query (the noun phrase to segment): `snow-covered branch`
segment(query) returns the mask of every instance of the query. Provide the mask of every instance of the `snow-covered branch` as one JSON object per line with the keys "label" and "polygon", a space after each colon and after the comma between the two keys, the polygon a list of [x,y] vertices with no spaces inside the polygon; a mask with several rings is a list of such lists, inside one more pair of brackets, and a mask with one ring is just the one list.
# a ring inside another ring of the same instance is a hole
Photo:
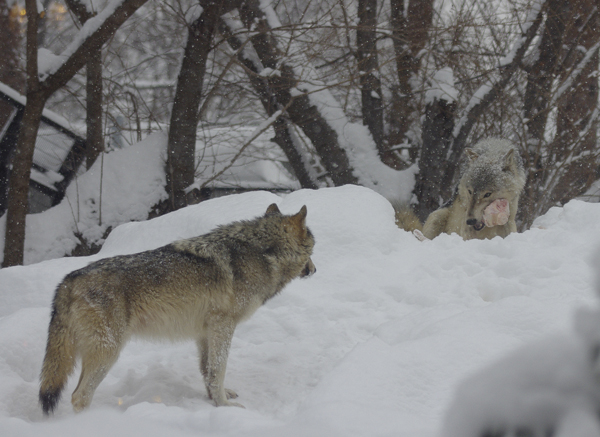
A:
{"label": "snow-covered branch", "polygon": [[297,82],[295,87],[292,91],[295,97],[308,96],[309,102],[318,112],[324,121],[335,134],[340,148],[345,152],[354,176],[360,184],[373,189],[388,198],[394,198],[398,196],[398,187],[412,179],[414,174],[394,170],[383,163],[378,155],[375,143],[367,127],[350,121],[326,84],[320,78],[318,73],[310,61],[306,57],[305,52],[293,36],[285,31],[274,10],[270,0],[261,0],[259,5],[270,28],[277,31],[272,33],[280,40],[280,45],[286,47],[290,58],[286,64],[292,71]]}
{"label": "snow-covered branch", "polygon": [[499,62],[498,71],[474,93],[465,109],[461,118],[454,128],[454,142],[452,150],[452,157],[458,156],[462,152],[468,136],[479,115],[487,109],[495,100],[509,83],[515,72],[521,64],[526,53],[536,35],[541,23],[546,4],[546,0],[537,0],[533,4],[523,27],[521,36],[515,42],[507,55]]}
{"label": "snow-covered branch", "polygon": [[38,73],[41,86],[50,93],[63,86],[87,63],[89,53],[103,46],[114,34],[119,27],[140,7],[148,0],[112,0],[104,9],[95,16],[87,20],[74,39],[61,54],[55,57],[44,65],[44,70],[40,69]]}

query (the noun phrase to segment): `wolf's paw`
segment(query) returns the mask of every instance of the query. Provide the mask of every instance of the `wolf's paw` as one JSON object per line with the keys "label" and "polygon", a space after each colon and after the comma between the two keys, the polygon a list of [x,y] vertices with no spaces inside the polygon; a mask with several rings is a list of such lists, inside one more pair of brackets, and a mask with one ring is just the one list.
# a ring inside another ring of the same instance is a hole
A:
{"label": "wolf's paw", "polygon": [[228,400],[221,400],[220,402],[216,401],[213,401],[216,407],[229,406],[244,408],[245,410],[245,408],[243,405],[236,402],[232,402]]}
{"label": "wolf's paw", "polygon": [[230,406],[232,406],[241,408],[245,409],[245,406],[239,403],[235,402],[229,402],[225,405]]}
{"label": "wolf's paw", "polygon": [[87,408],[89,404],[83,396],[77,396],[73,395],[72,398],[72,406],[75,413],[78,413]]}
{"label": "wolf's paw", "polygon": [[413,235],[420,241],[427,241],[430,240],[426,237],[424,235],[420,230],[416,229],[414,230],[413,231]]}
{"label": "wolf's paw", "polygon": [[234,399],[238,398],[238,394],[234,391],[226,388],[225,391],[227,399]]}

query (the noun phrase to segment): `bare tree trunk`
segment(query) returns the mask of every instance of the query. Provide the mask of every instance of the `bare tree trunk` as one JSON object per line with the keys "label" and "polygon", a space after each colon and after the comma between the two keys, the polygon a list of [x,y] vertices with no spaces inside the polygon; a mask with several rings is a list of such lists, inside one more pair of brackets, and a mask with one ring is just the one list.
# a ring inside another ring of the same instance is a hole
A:
{"label": "bare tree trunk", "polygon": [[12,167],[9,178],[9,188],[7,200],[6,227],[3,267],[18,265],[23,263],[25,233],[25,223],[28,207],[29,182],[33,160],[33,154],[41,117],[46,99],[41,93],[27,91],[27,102],[18,139],[18,144],[26,145],[26,147],[17,147],[12,160]]}
{"label": "bare tree trunk", "polygon": [[426,106],[425,119],[423,125],[422,144],[419,162],[420,171],[417,175],[413,192],[418,200],[418,204],[414,205],[414,210],[417,216],[421,221],[425,221],[429,214],[440,206],[440,199],[449,199],[451,187],[445,184],[443,177],[447,166],[447,154],[452,141],[452,134],[454,127],[454,120],[456,108],[456,102],[448,102],[444,100],[436,99]]}
{"label": "bare tree trunk", "polygon": [[195,160],[196,132],[198,124],[198,112],[202,97],[202,89],[208,56],[211,49],[212,40],[218,25],[220,15],[225,12],[222,8],[223,2],[207,2],[201,14],[188,28],[188,37],[180,71],[171,115],[166,166],[167,172],[167,191],[169,195],[169,206],[172,211],[187,205],[185,189],[193,184],[195,175]]}
{"label": "bare tree trunk", "polygon": [[288,108],[287,112],[290,120],[301,128],[306,136],[310,139],[329,175],[335,185],[357,184],[358,180],[354,173],[345,150],[340,146],[337,134],[306,94],[292,96],[292,89],[296,86],[298,81],[291,67],[280,61],[282,56],[277,49],[276,43],[272,36],[272,31],[266,18],[259,6],[258,0],[247,0],[242,2],[239,10],[241,19],[248,28],[252,28],[255,33],[250,39],[264,67],[279,71],[280,75],[271,75],[268,79],[269,86],[273,91],[280,106]]}
{"label": "bare tree trunk", "polygon": [[0,54],[2,61],[0,64],[0,82],[5,84],[20,92],[24,89],[25,81],[25,76],[19,65],[19,49],[21,41],[19,23],[11,18],[10,13],[10,9],[6,0],[0,0]]}
{"label": "bare tree trunk", "polygon": [[561,82],[575,81],[569,91],[561,94],[558,100],[557,128],[555,140],[550,144],[549,153],[557,163],[562,163],[560,182],[551,185],[552,189],[549,198],[550,202],[564,203],[588,189],[596,178],[598,152],[597,137],[598,115],[598,101],[599,93],[598,86],[600,31],[600,21],[598,11],[598,2],[593,0],[580,0],[575,2],[569,2],[574,18],[565,35],[565,45],[574,49],[566,54],[566,61],[561,76]]}
{"label": "bare tree trunk", "polygon": [[102,72],[102,53],[100,49],[91,54],[91,57],[87,64],[86,69],[87,76],[86,81],[86,124],[87,128],[86,132],[86,168],[90,169],[98,157],[104,150],[104,142],[102,121],[103,117],[102,102],[103,95]]}
{"label": "bare tree trunk", "polygon": [[[7,0],[0,0],[0,60],[0,82],[4,83],[22,94],[25,87],[25,75],[21,68],[19,61],[19,50],[21,42],[20,28],[17,19],[11,17],[10,10]],[[6,171],[8,166],[7,160],[10,155],[10,150],[0,150],[0,187],[6,187],[7,175]],[[3,100],[0,100],[0,130],[10,120],[14,109],[11,105]],[[0,195],[0,215],[2,215],[5,206],[3,200],[7,192],[2,192]]]}
{"label": "bare tree trunk", "polygon": [[[102,100],[103,96],[102,89],[102,52],[100,48],[92,53],[86,67],[86,169],[90,169],[99,155],[104,151],[104,143],[102,123]],[[77,18],[81,26],[96,14],[87,10],[87,7],[78,0],[66,0],[67,5]]]}
{"label": "bare tree trunk", "polygon": [[399,83],[397,93],[392,102],[392,120],[393,130],[389,140],[391,144],[399,144],[404,142],[410,125],[414,118],[416,110],[414,103],[413,88],[410,81],[419,71],[421,60],[420,54],[428,40],[428,34],[432,25],[433,13],[433,0],[390,0],[391,12],[391,23],[393,31],[393,41],[396,60],[396,66]]}
{"label": "bare tree trunk", "polygon": [[563,41],[566,22],[569,18],[569,9],[563,0],[550,0],[548,4],[548,10],[537,59],[528,72],[528,80],[525,94],[523,115],[527,122],[526,150],[524,152],[524,160],[527,171],[527,179],[524,190],[519,203],[519,221],[529,227],[535,216],[536,205],[541,196],[541,192],[543,180],[543,165],[542,160],[544,140],[552,95],[553,82],[556,78]]}
{"label": "bare tree trunk", "polygon": [[46,98],[40,90],[38,75],[37,44],[38,17],[36,0],[26,0],[26,6],[28,23],[26,36],[27,76],[27,101],[18,138],[18,146],[12,158],[12,167],[9,178],[9,188],[7,200],[7,214],[4,257],[3,263],[4,267],[22,264],[23,258],[25,234],[25,225],[28,203],[29,183],[37,134]]}
{"label": "bare tree trunk", "polygon": [[376,44],[377,40],[377,0],[358,0],[358,17],[359,21],[356,36],[357,49],[356,53],[361,91],[362,113],[363,124],[367,126],[377,147],[379,155],[383,162],[393,167],[398,165],[397,157],[385,147],[384,140],[383,99],[381,84],[379,77],[379,69]]}
{"label": "bare tree trunk", "polygon": [[28,202],[29,182],[34,149],[42,113],[46,102],[53,93],[68,82],[88,61],[91,53],[100,50],[103,45],[116,31],[146,0],[126,0],[118,6],[108,18],[94,31],[83,38],[81,43],[64,63],[42,81],[38,77],[37,56],[38,52],[37,41],[38,19],[36,0],[26,0],[27,20],[28,18],[26,51],[27,65],[27,101],[14,157],[12,162],[13,168],[10,175],[7,203],[7,218],[3,267],[23,264],[25,233],[25,224]]}

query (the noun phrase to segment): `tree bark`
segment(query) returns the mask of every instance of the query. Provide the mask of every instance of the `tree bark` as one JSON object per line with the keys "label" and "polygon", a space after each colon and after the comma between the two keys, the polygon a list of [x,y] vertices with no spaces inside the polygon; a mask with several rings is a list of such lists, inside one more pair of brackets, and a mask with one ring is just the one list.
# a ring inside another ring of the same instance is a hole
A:
{"label": "tree bark", "polygon": [[[2,61],[0,64],[0,82],[1,82],[22,93],[25,85],[25,76],[19,64],[19,54],[18,50],[21,43],[21,38],[19,30],[19,23],[10,16],[10,9],[7,0],[0,0],[0,58]],[[0,99],[0,129],[12,115],[13,107]]]}
{"label": "tree bark", "polygon": [[[104,143],[102,121],[102,100],[103,96],[102,69],[102,52],[100,47],[99,49],[90,54],[90,58],[86,66],[86,147],[85,151],[86,155],[86,168],[90,169],[99,155],[104,151]],[[88,11],[87,7],[77,0],[66,0],[67,5],[82,26],[96,14]]]}
{"label": "tree bark", "polygon": [[15,20],[11,19],[9,6],[7,0],[0,0],[0,54],[2,61],[0,64],[0,82],[5,84],[20,92],[24,89],[25,81],[25,76],[19,64],[19,49],[21,42],[21,38],[19,30],[19,23]]}
{"label": "tree bark", "polygon": [[40,90],[40,85],[38,77],[37,46],[38,15],[36,0],[26,0],[26,6],[28,23],[26,37],[27,75],[27,101],[18,138],[18,144],[12,159],[12,167],[9,178],[9,187],[7,199],[7,214],[3,267],[18,265],[22,264],[23,260],[25,233],[25,224],[28,205],[29,182],[33,160],[33,154],[42,113],[46,98]]}
{"label": "tree bark", "polygon": [[527,85],[524,99],[523,116],[527,120],[526,147],[523,155],[527,176],[524,190],[520,200],[518,221],[525,223],[528,228],[536,215],[536,207],[542,194],[540,190],[543,183],[543,147],[552,96],[552,89],[559,67],[559,57],[561,53],[566,23],[569,18],[569,8],[563,0],[550,0],[548,4],[548,11],[539,47],[539,53],[537,59],[528,72]]}
{"label": "tree bark", "polygon": [[356,41],[357,49],[356,53],[361,91],[362,114],[363,124],[367,126],[377,147],[380,158],[390,166],[397,166],[398,162],[394,158],[394,154],[385,147],[384,136],[383,105],[381,83],[379,76],[379,69],[376,42],[377,42],[377,0],[358,0],[358,26],[356,34]]}
{"label": "tree bark", "polygon": [[207,2],[201,15],[188,27],[188,36],[177,84],[171,116],[168,142],[166,171],[167,175],[167,191],[169,195],[169,206],[172,211],[187,205],[185,189],[193,184],[195,176],[195,160],[196,132],[198,124],[198,112],[202,97],[202,89],[206,68],[206,64],[211,47],[213,37],[218,25],[220,15],[226,12],[222,9],[223,3],[218,2]]}
{"label": "tree bark", "polygon": [[553,80],[556,76],[558,63],[562,45],[565,27],[565,23],[568,18],[568,6],[561,0],[552,0],[548,2],[547,16],[542,34],[537,60],[529,70],[523,110],[524,116],[527,121],[527,134],[528,148],[537,148],[543,139],[545,133],[548,114],[548,105],[551,98],[551,89]]}
{"label": "tree bark", "polygon": [[416,177],[415,185],[413,192],[419,202],[414,207],[414,212],[421,221],[425,221],[429,214],[440,206],[440,199],[448,199],[451,194],[451,187],[445,184],[443,176],[448,165],[447,158],[448,151],[452,141],[452,137],[456,107],[456,102],[448,102],[444,100],[436,99],[426,106],[425,119],[423,125],[422,144],[419,162],[419,172]]}
{"label": "tree bark", "polygon": [[[391,121],[392,131],[389,138],[390,144],[401,144],[407,140],[406,135],[415,116],[416,111],[411,80],[419,71],[421,60],[420,54],[428,40],[428,34],[432,25],[433,15],[433,0],[390,0],[392,36],[396,60],[396,67],[398,78],[398,90],[392,101],[392,117]],[[404,1],[408,1],[407,8]]]}
{"label": "tree bark", "polygon": [[102,101],[103,97],[102,68],[102,51],[99,49],[92,54],[86,66],[86,133],[86,168],[90,169],[98,157],[104,150],[104,144],[103,127],[102,123],[103,117]]}
{"label": "tree bark", "polygon": [[598,115],[597,115],[599,91],[598,86],[600,31],[600,21],[598,11],[598,2],[593,0],[581,0],[569,3],[573,19],[565,34],[565,46],[575,49],[566,54],[566,61],[560,77],[562,83],[575,79],[570,91],[562,93],[558,100],[557,127],[555,139],[549,146],[550,154],[558,164],[563,162],[560,181],[554,185],[548,200],[553,203],[564,203],[587,190],[596,178],[598,153],[597,138]]}

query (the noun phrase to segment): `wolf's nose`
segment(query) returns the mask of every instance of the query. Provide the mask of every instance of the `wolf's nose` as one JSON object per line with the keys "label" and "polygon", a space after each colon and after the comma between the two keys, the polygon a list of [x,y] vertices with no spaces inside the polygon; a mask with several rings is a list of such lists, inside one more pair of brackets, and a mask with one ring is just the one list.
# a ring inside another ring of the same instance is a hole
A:
{"label": "wolf's nose", "polygon": [[467,225],[472,226],[476,225],[477,221],[476,219],[469,219],[466,221]]}

